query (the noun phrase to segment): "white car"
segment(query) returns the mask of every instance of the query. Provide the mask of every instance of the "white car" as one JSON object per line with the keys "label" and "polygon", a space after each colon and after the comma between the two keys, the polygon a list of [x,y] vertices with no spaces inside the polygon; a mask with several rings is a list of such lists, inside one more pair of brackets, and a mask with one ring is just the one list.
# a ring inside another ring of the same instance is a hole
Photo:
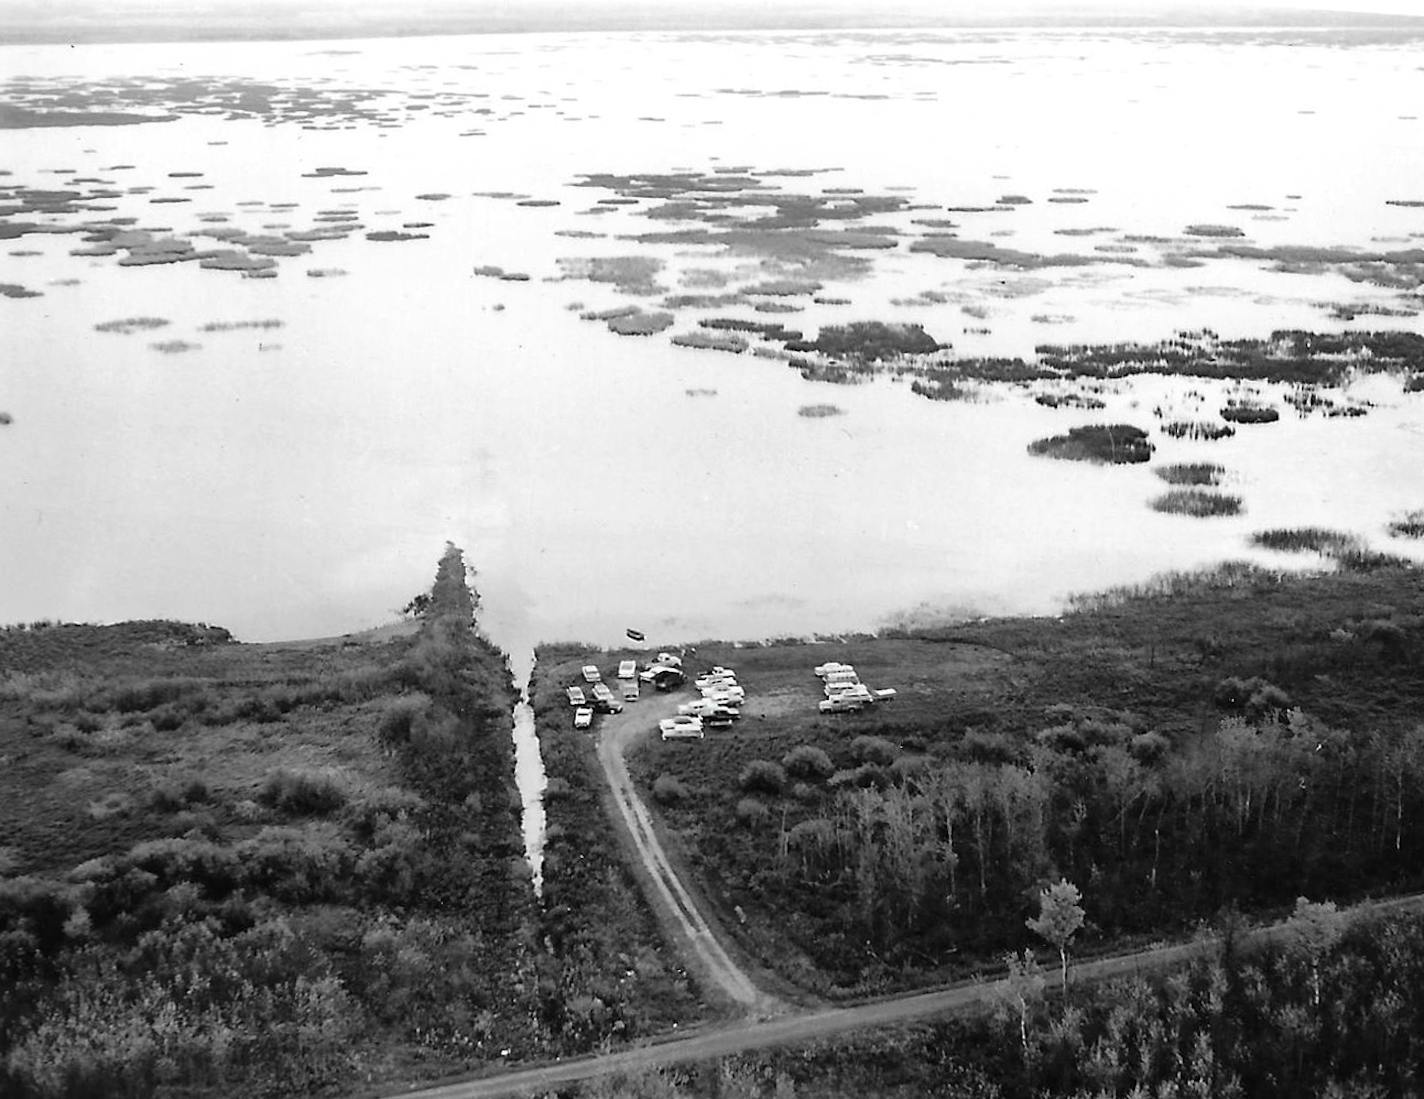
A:
{"label": "white car", "polygon": [[729,673],[709,673],[698,677],[693,681],[699,689],[726,687],[734,687],[738,685],[734,676]]}
{"label": "white car", "polygon": [[580,687],[574,686],[566,688],[566,694],[570,704],[577,707],[584,706],[586,702],[585,696],[583,691]]}
{"label": "white car", "polygon": [[597,682],[591,688],[591,692],[594,698],[603,701],[611,701],[614,697],[610,688],[602,682]]}
{"label": "white car", "polygon": [[680,668],[682,665],[682,659],[676,655],[666,652],[659,652],[655,658],[654,663],[661,666],[675,667]]}
{"label": "white car", "polygon": [[601,674],[596,665],[587,665],[582,668],[583,678],[589,683],[595,683],[601,681]]}
{"label": "white car", "polygon": [[694,739],[704,739],[704,733],[701,719],[697,716],[682,715],[661,720],[659,724],[660,733],[663,740],[685,738]]}
{"label": "white car", "polygon": [[635,660],[624,660],[619,663],[617,674],[617,678],[621,680],[626,680],[635,679],[637,672],[637,665]]}
{"label": "white car", "polygon": [[580,707],[575,711],[574,720],[574,727],[577,729],[585,729],[590,727],[593,719],[593,710],[589,707]]}
{"label": "white car", "polygon": [[863,695],[869,697],[869,689],[864,684],[858,683],[841,682],[827,684],[824,689],[825,697],[830,698],[846,695]]}
{"label": "white car", "polygon": [[622,698],[626,701],[638,700],[640,694],[638,683],[636,680],[624,681],[621,688]]}
{"label": "white car", "polygon": [[870,700],[859,696],[850,696],[842,695],[822,700],[819,704],[819,711],[823,713],[856,711],[870,705]]}
{"label": "white car", "polygon": [[833,672],[845,671],[854,672],[853,665],[837,662],[829,662],[820,665],[814,668],[814,674],[819,677],[825,677]]}
{"label": "white car", "polygon": [[739,687],[729,689],[709,689],[703,691],[703,699],[719,705],[736,707],[744,703],[745,699],[745,692]]}
{"label": "white car", "polygon": [[833,684],[846,683],[854,684],[859,682],[859,678],[856,672],[852,670],[838,670],[827,674],[823,679],[827,685]]}
{"label": "white car", "polygon": [[733,708],[730,704],[710,698],[701,698],[678,705],[678,714],[696,716],[704,718],[720,712],[725,712]]}

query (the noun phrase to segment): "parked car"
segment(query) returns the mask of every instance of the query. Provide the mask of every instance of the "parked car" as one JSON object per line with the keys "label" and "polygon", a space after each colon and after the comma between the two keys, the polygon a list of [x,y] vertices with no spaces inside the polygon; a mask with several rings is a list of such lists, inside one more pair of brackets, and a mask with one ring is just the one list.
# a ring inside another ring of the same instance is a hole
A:
{"label": "parked car", "polygon": [[826,662],[814,668],[814,674],[823,678],[833,672],[844,671],[855,672],[853,665],[837,662]]}
{"label": "parked car", "polygon": [[566,688],[566,693],[569,703],[574,706],[584,706],[586,702],[585,696],[583,691],[580,687],[574,686]]}
{"label": "parked car", "polygon": [[598,712],[607,714],[616,713],[621,713],[623,709],[623,703],[615,698],[610,694],[606,697],[601,697],[594,699],[593,706]]}
{"label": "parked car", "polygon": [[734,675],[729,672],[710,672],[696,678],[693,683],[700,689],[705,689],[709,687],[730,686],[736,686],[737,682]]}
{"label": "parked car", "polygon": [[614,697],[612,691],[606,684],[600,682],[595,684],[591,688],[591,692],[594,698],[600,700],[612,700]]}
{"label": "parked car", "polygon": [[621,688],[622,698],[626,701],[638,700],[640,694],[638,683],[636,680],[623,681]]}
{"label": "parked car", "polygon": [[617,674],[617,678],[621,680],[635,679],[637,672],[637,665],[635,660],[624,660],[619,663]]}
{"label": "parked car", "polygon": [[825,684],[842,683],[858,683],[859,679],[858,674],[853,670],[842,669],[828,673],[824,678]]}
{"label": "parked car", "polygon": [[681,686],[686,680],[686,676],[679,669],[666,667],[653,669],[640,674],[640,679],[652,683],[658,691],[669,691]]}
{"label": "parked car", "polygon": [[659,652],[655,658],[653,663],[657,665],[680,668],[682,665],[682,659],[676,655],[666,652]]}
{"label": "parked car", "polygon": [[826,684],[824,691],[827,698],[847,694],[869,694],[869,688],[860,683],[839,682]]}
{"label": "parked car", "polygon": [[703,690],[703,698],[724,705],[740,706],[745,700],[745,691],[739,687],[717,689],[713,688]]}
{"label": "parked car", "polygon": [[686,738],[703,739],[704,735],[702,720],[698,717],[682,715],[665,719],[659,722],[661,736],[664,741],[671,739]]}
{"label": "parked car", "polygon": [[682,715],[689,715],[705,717],[715,714],[729,715],[734,719],[739,718],[740,714],[731,704],[714,699],[704,697],[680,704],[677,712]]}
{"label": "parked car", "polygon": [[858,696],[848,696],[844,695],[821,700],[818,707],[820,712],[824,713],[856,711],[862,709],[870,704],[869,700]]}
{"label": "parked car", "polygon": [[719,729],[730,728],[734,721],[729,717],[717,715],[713,715],[704,720],[704,728]]}
{"label": "parked car", "polygon": [[594,665],[587,665],[582,668],[583,678],[589,683],[595,683],[601,681],[601,674],[599,669]]}
{"label": "parked car", "polygon": [[576,709],[574,717],[574,727],[577,729],[586,729],[590,727],[593,719],[593,709],[587,706]]}
{"label": "parked car", "polygon": [[893,688],[876,689],[872,692],[875,697],[876,701],[889,701],[894,699],[897,695],[897,690]]}

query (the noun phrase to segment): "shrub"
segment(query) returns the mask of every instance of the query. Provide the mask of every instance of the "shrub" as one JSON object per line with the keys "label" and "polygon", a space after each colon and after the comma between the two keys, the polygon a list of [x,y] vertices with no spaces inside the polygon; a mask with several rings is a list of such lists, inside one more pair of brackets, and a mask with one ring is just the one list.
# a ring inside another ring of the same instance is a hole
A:
{"label": "shrub", "polygon": [[1153,510],[1164,513],[1181,514],[1193,517],[1219,517],[1239,514],[1242,509],[1242,497],[1198,489],[1175,489],[1156,498],[1150,503]]}
{"label": "shrub", "polygon": [[389,704],[381,716],[378,727],[378,739],[382,745],[392,748],[406,744],[410,741],[413,726],[417,718],[424,714],[430,705],[430,698],[422,694],[412,694],[400,697]]}
{"label": "shrub", "polygon": [[786,772],[781,766],[773,762],[764,760],[752,760],[742,770],[738,779],[741,789],[747,792],[758,791],[773,794],[779,794],[785,786]]}
{"label": "shrub", "polygon": [[865,763],[855,768],[837,771],[830,779],[829,784],[835,790],[850,788],[870,788],[885,789],[889,784],[889,778],[886,772],[881,766],[871,763]]}
{"label": "shrub", "polygon": [[208,790],[203,780],[196,778],[185,780],[172,778],[158,785],[152,792],[149,799],[151,807],[162,812],[175,812],[185,808],[192,803],[206,801],[208,797]]}
{"label": "shrub", "polygon": [[259,795],[259,800],[271,807],[293,814],[304,815],[324,815],[337,809],[346,803],[348,796],[346,789],[336,777],[329,773],[281,769],[268,776]]}
{"label": "shrub", "polygon": [[786,774],[793,778],[813,782],[822,782],[829,778],[835,771],[834,765],[825,751],[812,745],[801,745],[791,750],[783,757],[782,762]]}
{"label": "shrub", "polygon": [[739,800],[735,811],[738,822],[749,827],[756,827],[764,824],[770,819],[770,810],[764,803],[754,798],[748,797]]}
{"label": "shrub", "polygon": [[653,784],[653,793],[655,798],[660,804],[669,805],[677,804],[685,800],[688,794],[686,786],[674,776],[667,774],[660,774]]}
{"label": "shrub", "polygon": [[821,791],[817,786],[802,782],[796,782],[790,790],[790,796],[800,802],[811,802],[817,800],[821,795]]}
{"label": "shrub", "polygon": [[887,766],[893,762],[899,754],[899,748],[884,738],[868,735],[862,735],[855,738],[850,745],[852,754],[859,764],[870,763]]}
{"label": "shrub", "polygon": [[1136,736],[1129,742],[1128,751],[1139,763],[1148,766],[1154,765],[1165,757],[1170,748],[1170,743],[1165,736],[1155,731],[1149,731]]}

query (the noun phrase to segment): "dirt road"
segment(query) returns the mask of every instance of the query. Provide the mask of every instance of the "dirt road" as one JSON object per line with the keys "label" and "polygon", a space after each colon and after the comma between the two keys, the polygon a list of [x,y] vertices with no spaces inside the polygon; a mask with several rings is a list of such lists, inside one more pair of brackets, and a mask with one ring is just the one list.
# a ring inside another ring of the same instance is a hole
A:
{"label": "dirt road", "polygon": [[[407,1093],[415,1099],[481,1099],[536,1094],[559,1085],[649,1067],[705,1060],[779,1045],[799,1043],[857,1030],[911,1021],[944,1014],[964,1014],[984,1009],[994,993],[994,982],[960,984],[936,991],[906,994],[858,1006],[787,1015],[709,1028],[690,1035],[605,1055],[591,1056],[508,1072],[498,1076]],[[1214,938],[1189,943],[1157,947],[1076,964],[1071,971],[1074,984],[1178,967],[1218,947]],[[1424,894],[1361,905],[1354,912],[1424,911]],[[1256,943],[1281,936],[1287,925],[1278,924],[1252,932],[1247,938]]]}
{"label": "dirt road", "polygon": [[[744,1011],[769,1014],[783,1008],[779,1001],[761,991],[729,955],[706,918],[672,868],[652,826],[650,813],[634,786],[626,766],[625,752],[640,737],[657,735],[657,721],[676,713],[677,704],[693,697],[685,692],[666,694],[647,692],[641,700],[627,704],[622,713],[603,717],[597,737],[597,754],[622,819],[652,886],[652,901],[660,916],[693,953],[692,963],[707,983]],[[696,752],[701,742],[689,741],[686,748]]]}

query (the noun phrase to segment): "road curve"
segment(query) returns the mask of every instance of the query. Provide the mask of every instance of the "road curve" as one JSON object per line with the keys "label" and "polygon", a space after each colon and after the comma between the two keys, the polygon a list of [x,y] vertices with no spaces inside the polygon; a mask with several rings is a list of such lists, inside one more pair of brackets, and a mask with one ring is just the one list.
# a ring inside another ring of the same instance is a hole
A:
{"label": "road curve", "polygon": [[[759,989],[723,948],[707,919],[672,868],[652,825],[651,815],[637,791],[626,766],[625,752],[638,737],[656,733],[658,721],[675,713],[683,694],[653,694],[626,706],[620,714],[608,715],[601,720],[596,743],[597,754],[623,823],[635,847],[652,889],[654,908],[665,921],[670,921],[677,936],[689,945],[702,978],[742,1010],[766,1014],[782,1009],[781,1003]],[[698,750],[699,741],[687,744],[688,751]]]}
{"label": "road curve", "polygon": [[[904,994],[861,1005],[757,1019],[701,1030],[683,1037],[600,1055],[594,1055],[508,1072],[499,1075],[404,1093],[414,1099],[479,1099],[534,1094],[565,1084],[650,1067],[706,1060],[774,1046],[804,1042],[846,1032],[911,1021],[939,1015],[966,1014],[983,1009],[995,992],[995,982],[970,982],[926,992]],[[1178,967],[1218,947],[1218,939],[1206,937],[1189,943],[1160,946],[1075,964],[1071,972],[1073,983],[1106,980]],[[1360,914],[1424,910],[1424,893],[1382,901],[1369,902],[1349,911]],[[1281,936],[1289,920],[1249,933],[1246,938],[1258,943]]]}

